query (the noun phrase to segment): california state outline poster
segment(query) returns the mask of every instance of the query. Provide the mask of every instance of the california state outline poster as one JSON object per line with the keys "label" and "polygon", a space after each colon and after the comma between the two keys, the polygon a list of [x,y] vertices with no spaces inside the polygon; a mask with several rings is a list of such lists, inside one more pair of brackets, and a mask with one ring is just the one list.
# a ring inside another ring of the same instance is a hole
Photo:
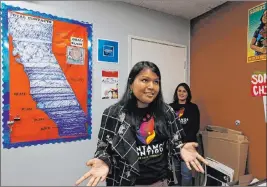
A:
{"label": "california state outline poster", "polygon": [[11,6],[1,3],[2,13],[2,20],[1,61],[2,67],[1,79],[2,113],[1,117],[3,137],[3,148],[13,148],[50,143],[67,142],[87,139],[91,139],[91,96],[92,90],[91,86],[92,70],[92,24],[64,18],[34,11]]}

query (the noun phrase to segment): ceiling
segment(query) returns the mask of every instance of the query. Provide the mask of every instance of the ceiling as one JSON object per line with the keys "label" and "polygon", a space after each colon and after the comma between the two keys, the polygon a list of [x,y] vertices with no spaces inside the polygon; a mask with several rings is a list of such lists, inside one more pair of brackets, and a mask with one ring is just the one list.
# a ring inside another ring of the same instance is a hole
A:
{"label": "ceiling", "polygon": [[138,6],[143,7],[161,12],[167,13],[168,14],[182,17],[189,20],[199,16],[206,12],[226,2],[226,0],[119,0],[119,1],[127,3]]}

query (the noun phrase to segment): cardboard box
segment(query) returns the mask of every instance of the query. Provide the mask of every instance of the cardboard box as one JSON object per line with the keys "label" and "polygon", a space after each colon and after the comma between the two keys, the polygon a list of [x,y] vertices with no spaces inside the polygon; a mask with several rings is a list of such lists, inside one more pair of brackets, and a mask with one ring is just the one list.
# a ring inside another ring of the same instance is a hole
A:
{"label": "cardboard box", "polygon": [[244,175],[239,177],[239,181],[236,184],[232,185],[229,183],[227,184],[230,186],[266,186],[267,182],[267,179],[265,179],[261,180],[261,181],[256,178],[255,177],[254,179],[252,174],[246,174],[248,175]]}
{"label": "cardboard box", "polygon": [[242,132],[231,129],[226,128],[218,126],[214,126],[208,125],[205,127],[205,131],[219,132],[224,133],[238,134],[242,135],[243,134]]}
{"label": "cardboard box", "polygon": [[201,131],[204,151],[204,156],[211,158],[233,169],[234,169],[234,181],[238,181],[240,176],[245,175],[246,161],[247,159],[249,142],[246,136],[243,135],[242,132],[234,130],[216,126],[207,126],[204,131]]}
{"label": "cardboard box", "polygon": [[239,177],[239,181],[238,185],[241,186],[247,186],[252,182],[253,178],[254,177],[250,174],[246,175],[244,175]]}

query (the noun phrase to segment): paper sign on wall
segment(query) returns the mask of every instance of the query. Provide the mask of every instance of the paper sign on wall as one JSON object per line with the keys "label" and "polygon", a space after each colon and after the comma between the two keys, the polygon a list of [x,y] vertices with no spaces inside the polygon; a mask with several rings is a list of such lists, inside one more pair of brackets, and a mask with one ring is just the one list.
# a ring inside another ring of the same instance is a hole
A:
{"label": "paper sign on wall", "polygon": [[117,41],[106,40],[102,39],[98,39],[98,61],[101,62],[105,62],[118,64],[119,62],[119,42]]}
{"label": "paper sign on wall", "polygon": [[3,72],[1,75],[1,81],[3,85],[3,104],[1,119],[3,123],[3,148],[12,148],[50,143],[65,142],[87,139],[91,139],[91,103],[92,49],[90,44],[92,43],[92,25],[87,23],[77,21],[58,17],[47,14],[11,6],[1,3],[2,31],[2,57]]}
{"label": "paper sign on wall", "polygon": [[101,95],[102,99],[118,99],[118,86],[119,82],[118,71],[107,71],[103,70],[102,73],[102,91]]}
{"label": "paper sign on wall", "polygon": [[266,96],[267,94],[266,77],[266,72],[255,72],[252,74],[251,81],[251,90],[252,96]]}
{"label": "paper sign on wall", "polygon": [[252,74],[251,81],[251,92],[252,96],[257,97],[262,97],[263,99],[264,110],[265,116],[265,122],[267,122],[266,104],[267,88],[267,83],[266,72],[255,72]]}

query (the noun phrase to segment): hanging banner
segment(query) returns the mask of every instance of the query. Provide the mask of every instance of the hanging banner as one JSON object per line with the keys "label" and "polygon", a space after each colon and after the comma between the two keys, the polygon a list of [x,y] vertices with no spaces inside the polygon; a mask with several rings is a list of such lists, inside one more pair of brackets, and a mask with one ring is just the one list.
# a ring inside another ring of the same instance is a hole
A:
{"label": "hanging banner", "polygon": [[102,88],[101,95],[102,99],[118,99],[118,86],[119,82],[118,71],[107,71],[103,70],[102,73]]}
{"label": "hanging banner", "polygon": [[251,81],[251,90],[252,96],[266,96],[267,94],[266,76],[266,72],[255,72],[252,74]]}
{"label": "hanging banner", "polygon": [[253,63],[251,62],[261,61],[266,63],[266,59],[267,41],[267,2],[260,4],[248,10],[248,21],[247,42],[247,63]]}
{"label": "hanging banner", "polygon": [[252,74],[251,81],[251,92],[252,96],[257,97],[262,97],[263,99],[264,110],[265,116],[265,122],[267,122],[266,105],[267,87],[267,81],[266,72],[255,72]]}
{"label": "hanging banner", "polygon": [[3,72],[1,75],[1,84],[3,87],[3,93],[2,114],[1,119],[3,126],[3,147],[6,148],[29,146],[33,145],[91,139],[91,101],[92,51],[91,45],[92,41],[92,25],[87,23],[77,21],[58,17],[47,14],[11,6],[1,3],[2,13],[2,60]]}

